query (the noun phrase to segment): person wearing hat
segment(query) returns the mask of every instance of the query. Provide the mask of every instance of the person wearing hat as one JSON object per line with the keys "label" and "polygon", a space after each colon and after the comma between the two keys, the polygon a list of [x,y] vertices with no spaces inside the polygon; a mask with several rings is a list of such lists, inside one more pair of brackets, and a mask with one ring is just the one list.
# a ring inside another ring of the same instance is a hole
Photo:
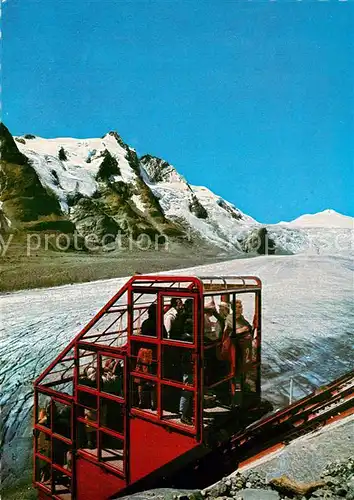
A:
{"label": "person wearing hat", "polygon": [[210,299],[204,306],[204,340],[208,342],[208,341],[212,342],[217,340],[216,323],[212,322],[211,319],[216,314],[216,307],[214,301]]}
{"label": "person wearing hat", "polygon": [[240,387],[241,381],[239,372],[242,361],[242,338],[244,338],[246,334],[252,332],[252,325],[243,317],[243,306],[242,301],[238,299],[235,303],[235,321],[236,331],[233,330],[233,314],[232,312],[227,316],[223,336],[224,345],[227,345],[227,356],[232,372],[233,377],[231,381],[231,388],[232,404],[236,405],[240,404],[242,395],[240,391]]}
{"label": "person wearing hat", "polygon": [[218,321],[216,327],[217,334],[217,338],[220,340],[222,336],[225,326],[226,319],[230,313],[230,304],[224,301],[221,301],[219,305],[219,313],[217,317]]}

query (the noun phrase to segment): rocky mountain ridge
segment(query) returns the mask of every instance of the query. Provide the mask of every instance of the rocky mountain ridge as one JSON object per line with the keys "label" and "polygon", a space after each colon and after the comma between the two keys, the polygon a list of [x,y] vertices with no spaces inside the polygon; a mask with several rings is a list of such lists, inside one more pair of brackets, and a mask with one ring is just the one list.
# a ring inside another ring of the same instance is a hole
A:
{"label": "rocky mountain ridge", "polygon": [[[145,155],[139,159],[134,149],[127,145],[115,131],[110,132],[100,139],[75,139],[69,138],[45,139],[28,134],[14,139],[2,123],[0,132],[1,144],[1,210],[12,228],[38,229],[38,223],[51,228],[63,220],[72,223],[80,235],[95,234],[100,239],[105,233],[115,237],[119,231],[136,239],[143,234],[153,238],[164,235],[181,242],[189,241],[229,250],[234,249],[235,241],[229,236],[241,228],[257,222],[220,197],[205,188],[192,186],[166,161],[150,155]],[[231,225],[231,230],[225,230]]]}
{"label": "rocky mountain ridge", "polygon": [[117,132],[111,131],[100,138],[84,139],[64,138],[46,139],[29,134],[13,137],[2,122],[0,128],[0,222],[2,231],[27,230],[55,230],[72,234],[76,232],[82,237],[94,235],[98,246],[113,240],[119,235],[137,241],[147,238],[162,244],[166,241],[199,249],[212,249],[217,252],[238,253],[276,253],[323,252],[336,253],[343,250],[352,252],[353,218],[328,210],[318,214],[303,216],[289,223],[262,225],[227,201],[204,186],[191,185],[173,166],[163,159],[147,154],[139,158],[134,149],[127,145]]}

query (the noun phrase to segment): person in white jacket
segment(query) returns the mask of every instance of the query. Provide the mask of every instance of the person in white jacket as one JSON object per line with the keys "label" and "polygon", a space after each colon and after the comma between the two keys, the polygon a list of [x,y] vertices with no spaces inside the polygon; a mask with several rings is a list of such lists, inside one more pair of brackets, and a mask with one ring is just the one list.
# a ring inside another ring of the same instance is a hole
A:
{"label": "person in white jacket", "polygon": [[167,338],[170,339],[171,337],[171,332],[173,328],[173,325],[176,320],[178,314],[181,310],[183,308],[183,304],[182,299],[174,297],[171,300],[171,306],[165,314],[164,317],[164,325],[166,332]]}

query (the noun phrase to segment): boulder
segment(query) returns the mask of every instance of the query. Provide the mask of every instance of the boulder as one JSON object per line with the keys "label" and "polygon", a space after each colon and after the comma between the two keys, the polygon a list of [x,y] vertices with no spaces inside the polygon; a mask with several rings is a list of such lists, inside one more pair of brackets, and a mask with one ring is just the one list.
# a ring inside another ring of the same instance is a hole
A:
{"label": "boulder", "polygon": [[228,482],[224,480],[221,480],[213,486],[212,487],[205,490],[204,490],[209,498],[216,498],[218,497],[227,496],[230,490],[231,484],[231,482]]}
{"label": "boulder", "polygon": [[322,480],[309,483],[300,483],[296,481],[291,479],[285,475],[281,476],[282,477],[272,479],[269,483],[272,487],[281,493],[289,496],[298,495],[302,495],[307,496],[318,489],[319,489],[326,485],[325,481]]}
{"label": "boulder", "polygon": [[234,498],[236,499],[234,500],[280,500],[280,497],[278,493],[274,491],[262,489],[243,489],[238,492]]}
{"label": "boulder", "polygon": [[202,500],[202,496],[200,490],[183,490],[168,488],[159,488],[137,493],[128,495],[121,498],[121,500],[126,500],[130,499],[135,500]]}

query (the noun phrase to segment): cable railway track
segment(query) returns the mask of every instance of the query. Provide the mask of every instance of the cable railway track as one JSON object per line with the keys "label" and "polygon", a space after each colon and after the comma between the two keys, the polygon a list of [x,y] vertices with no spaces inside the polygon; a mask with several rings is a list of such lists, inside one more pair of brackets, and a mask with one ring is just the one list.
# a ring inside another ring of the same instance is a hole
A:
{"label": "cable railway track", "polygon": [[188,487],[205,488],[238,469],[248,466],[259,459],[275,452],[279,451],[291,441],[307,433],[312,432],[328,424],[354,413],[354,370],[343,376],[324,387],[318,389],[311,394],[283,409],[272,413],[249,425],[232,436],[227,443],[220,443],[219,449],[203,459],[190,470],[183,475],[184,480],[177,482],[183,484],[188,479]]}
{"label": "cable railway track", "polygon": [[347,415],[354,412],[354,370],[341,377],[323,388],[318,389],[308,396],[283,409],[272,414],[249,426],[244,430],[232,437],[229,444],[230,451],[237,450],[237,454],[248,456],[253,455],[257,448],[265,449],[276,444],[285,444],[298,437],[319,427],[331,422],[334,417]]}

